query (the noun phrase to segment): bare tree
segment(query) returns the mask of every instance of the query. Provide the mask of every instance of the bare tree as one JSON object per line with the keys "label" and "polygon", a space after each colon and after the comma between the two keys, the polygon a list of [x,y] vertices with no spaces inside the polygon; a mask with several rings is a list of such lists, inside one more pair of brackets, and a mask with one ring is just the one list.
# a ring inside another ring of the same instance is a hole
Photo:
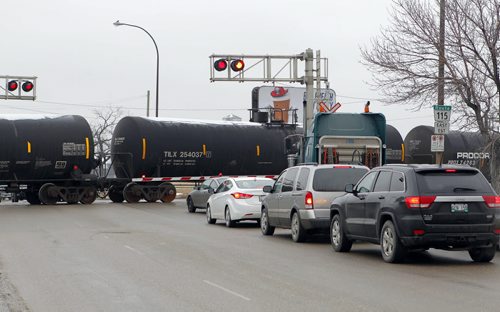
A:
{"label": "bare tree", "polygon": [[[486,141],[495,142],[499,132],[500,110],[499,40],[500,32],[500,0],[447,0],[445,7],[445,101],[453,106],[454,125],[463,130],[478,130]],[[384,102],[392,104],[406,104],[414,110],[419,110],[424,107],[429,107],[437,102],[439,49],[439,8],[440,0],[393,0],[390,25],[382,29],[380,36],[372,40],[370,47],[361,48],[363,62],[373,74],[374,80],[373,86],[380,89],[384,97]],[[500,172],[491,172],[497,181],[496,189],[500,189],[498,178]],[[493,155],[498,148],[493,144],[489,144]]]}
{"label": "bare tree", "polygon": [[94,137],[94,146],[95,154],[100,158],[100,162],[98,175],[103,176],[108,171],[107,164],[111,157],[111,145],[112,135],[115,127],[123,113],[120,107],[107,107],[101,110],[93,110],[96,117],[95,121],[91,126]]}

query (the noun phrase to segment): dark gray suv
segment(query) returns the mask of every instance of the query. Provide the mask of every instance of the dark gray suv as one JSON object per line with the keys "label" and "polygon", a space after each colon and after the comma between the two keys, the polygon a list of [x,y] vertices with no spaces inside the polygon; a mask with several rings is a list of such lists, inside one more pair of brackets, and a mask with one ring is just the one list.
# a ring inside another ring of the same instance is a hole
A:
{"label": "dark gray suv", "polygon": [[333,200],[331,207],[331,217],[330,236],[333,249],[339,252],[350,251],[354,239],[380,244],[383,259],[388,262],[398,262],[404,259],[407,251],[434,248],[450,250],[468,250],[471,257],[475,262],[488,262],[494,258],[500,230],[500,199],[480,171],[474,168],[458,166],[416,165],[387,165],[373,169],[355,185],[346,186],[346,194]]}
{"label": "dark gray suv", "polygon": [[309,233],[313,231],[322,231],[327,233],[330,225],[330,204],[335,197],[344,194],[345,184],[356,183],[370,168],[357,165],[300,165],[293,167],[287,168],[278,178],[273,187],[265,187],[264,191],[270,193],[263,199],[261,217],[261,230],[264,235],[273,235],[275,227],[290,228],[292,233],[292,239],[296,242],[304,241]]}

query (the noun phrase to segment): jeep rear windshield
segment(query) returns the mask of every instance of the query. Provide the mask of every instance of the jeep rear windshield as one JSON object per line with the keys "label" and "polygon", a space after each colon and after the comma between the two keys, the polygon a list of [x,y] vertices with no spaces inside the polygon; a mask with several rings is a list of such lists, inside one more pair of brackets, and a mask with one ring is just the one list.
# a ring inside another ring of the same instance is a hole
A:
{"label": "jeep rear windshield", "polygon": [[460,194],[464,195],[475,194],[493,194],[492,189],[485,177],[479,172],[471,170],[452,170],[430,171],[418,171],[416,175],[418,188],[421,194]]}
{"label": "jeep rear windshield", "polygon": [[340,191],[344,192],[346,184],[356,184],[359,180],[367,171],[366,169],[362,168],[323,168],[321,169],[317,169],[314,174],[313,185],[313,190],[321,192],[334,191]]}

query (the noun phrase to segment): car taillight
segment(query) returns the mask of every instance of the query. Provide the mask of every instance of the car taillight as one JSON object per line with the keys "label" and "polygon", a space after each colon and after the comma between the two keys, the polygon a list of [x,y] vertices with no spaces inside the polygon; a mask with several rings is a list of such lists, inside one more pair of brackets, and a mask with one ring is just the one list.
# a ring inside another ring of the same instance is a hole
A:
{"label": "car taillight", "polygon": [[415,229],[414,231],[413,229],[413,234],[416,236],[420,236],[425,234],[425,231],[421,229]]}
{"label": "car taillight", "polygon": [[482,196],[486,205],[490,208],[500,208],[500,196]]}
{"label": "car taillight", "polygon": [[236,192],[238,193],[232,193],[231,195],[236,199],[247,199],[253,197],[253,195],[249,194],[242,193]]}
{"label": "car taillight", "polygon": [[405,198],[405,202],[408,208],[412,209],[415,208],[429,208],[430,206],[434,201],[436,197],[437,196],[410,196],[412,197],[407,197]]}
{"label": "car taillight", "polygon": [[308,209],[314,209],[313,202],[313,196],[311,192],[307,192],[305,196],[305,208]]}
{"label": "car taillight", "polygon": [[500,234],[500,229],[495,229],[495,234]]}

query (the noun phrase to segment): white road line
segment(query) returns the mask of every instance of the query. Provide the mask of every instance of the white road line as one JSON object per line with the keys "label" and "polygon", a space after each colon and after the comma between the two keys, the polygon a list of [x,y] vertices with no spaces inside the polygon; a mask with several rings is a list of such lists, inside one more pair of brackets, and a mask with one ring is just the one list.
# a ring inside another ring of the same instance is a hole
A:
{"label": "white road line", "polygon": [[245,301],[250,301],[251,299],[240,294],[230,290],[221,286],[211,282],[207,280],[203,280],[203,282],[205,282],[207,284],[220,289],[228,293],[241,298],[242,299],[247,300]]}
{"label": "white road line", "polygon": [[127,245],[124,245],[124,247],[140,255],[144,255],[145,254],[140,251],[134,248]]}

